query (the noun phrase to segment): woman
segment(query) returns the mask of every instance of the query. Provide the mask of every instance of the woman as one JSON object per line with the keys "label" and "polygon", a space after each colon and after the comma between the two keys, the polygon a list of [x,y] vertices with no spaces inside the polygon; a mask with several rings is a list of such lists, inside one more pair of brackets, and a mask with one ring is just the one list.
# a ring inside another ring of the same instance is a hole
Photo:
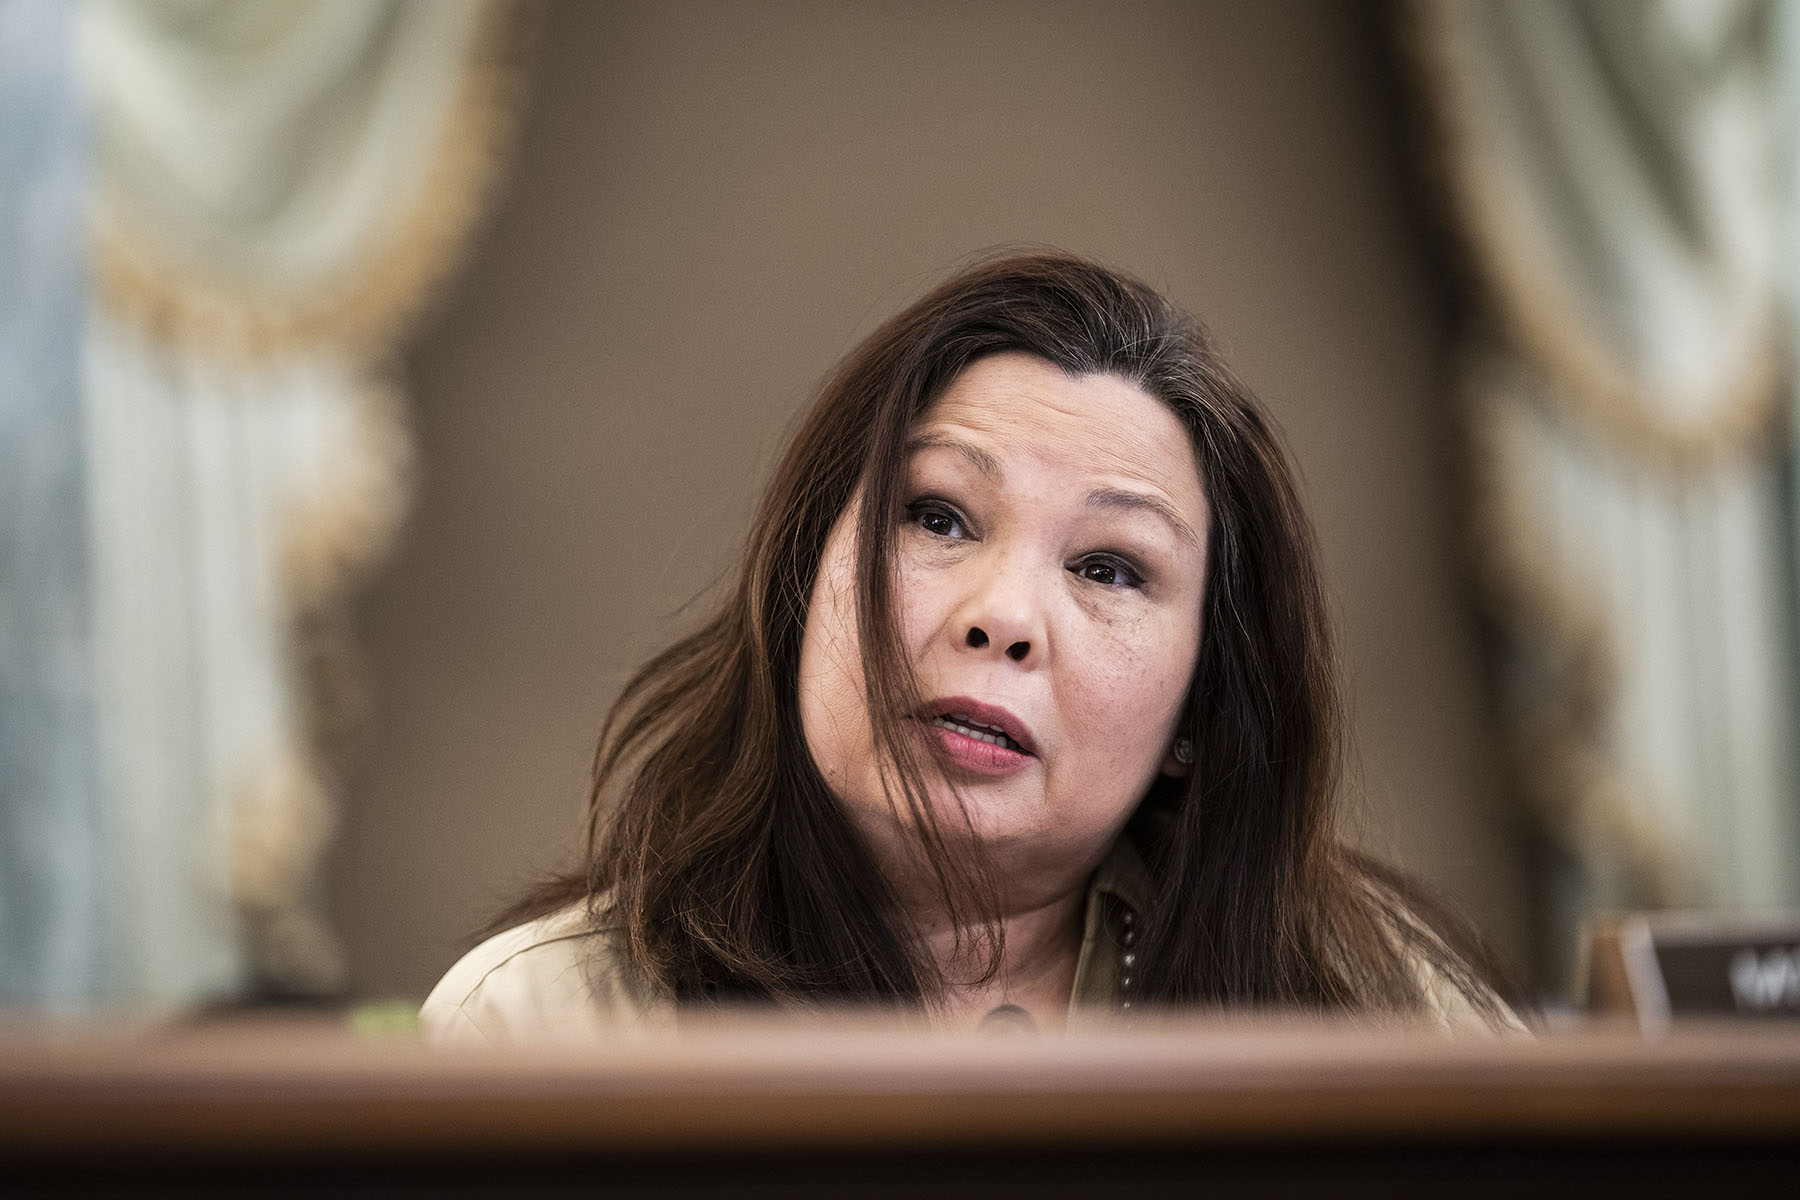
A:
{"label": "woman", "polygon": [[754,524],[741,577],[714,617],[637,674],[603,728],[595,768],[584,870],[551,882],[517,908],[433,990],[422,1017],[434,1039],[490,1041],[669,1024],[677,1009],[748,1000],[797,1006],[859,1001],[915,1006],[952,1028],[993,1015],[1050,1029],[1148,1005],[1421,1013],[1444,1024],[1507,1027],[1517,1020],[1479,975],[1480,954],[1393,875],[1336,841],[1339,706],[1309,528],[1268,419],[1214,353],[1198,325],[1144,285],[1071,256],[1041,255],[988,262],[951,280],[876,331],[828,383],[780,466]]}

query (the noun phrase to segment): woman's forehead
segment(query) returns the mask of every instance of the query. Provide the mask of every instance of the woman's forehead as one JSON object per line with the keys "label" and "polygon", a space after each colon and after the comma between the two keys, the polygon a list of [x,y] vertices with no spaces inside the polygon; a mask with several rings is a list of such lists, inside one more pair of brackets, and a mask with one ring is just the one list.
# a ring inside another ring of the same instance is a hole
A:
{"label": "woman's forehead", "polygon": [[983,475],[999,479],[1009,462],[1051,466],[1097,480],[1107,479],[1151,485],[1198,522],[1204,516],[1205,502],[1197,461],[1187,432],[1168,406],[1133,382],[1112,374],[1071,375],[1033,355],[1010,353],[981,359],[958,375],[916,423],[907,449],[913,453],[954,453]]}

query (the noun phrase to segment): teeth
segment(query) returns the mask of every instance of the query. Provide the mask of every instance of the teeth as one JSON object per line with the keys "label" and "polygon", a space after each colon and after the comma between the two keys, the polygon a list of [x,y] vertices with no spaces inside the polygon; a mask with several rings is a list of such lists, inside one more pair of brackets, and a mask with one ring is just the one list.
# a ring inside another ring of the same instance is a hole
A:
{"label": "teeth", "polygon": [[962,714],[949,714],[937,717],[934,724],[986,743],[1022,753],[1022,747],[1005,734],[974,723]]}
{"label": "teeth", "polygon": [[975,730],[980,730],[997,734],[1001,736],[1005,736],[1003,731],[995,727],[991,727],[975,721],[965,714],[959,713],[946,714],[948,720]]}

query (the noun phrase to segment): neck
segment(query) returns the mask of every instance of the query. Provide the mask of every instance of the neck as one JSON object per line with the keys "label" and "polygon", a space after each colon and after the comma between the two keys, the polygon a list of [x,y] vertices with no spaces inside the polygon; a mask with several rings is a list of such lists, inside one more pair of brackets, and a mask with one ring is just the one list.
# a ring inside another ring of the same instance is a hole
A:
{"label": "neck", "polygon": [[1013,1004],[1026,1011],[1037,1029],[1058,1030],[1066,1027],[1081,945],[1088,882],[1099,854],[1073,854],[1064,846],[986,847],[985,862],[1000,884],[998,924],[1004,938],[1002,958],[989,974],[991,944],[986,927],[959,922],[946,912],[936,872],[930,869],[916,838],[887,822],[863,830],[891,886],[943,981],[942,992],[931,1005],[936,1020],[950,1027],[972,1027],[996,1007]]}
{"label": "neck", "polygon": [[1014,1005],[1027,1011],[1038,1029],[1055,1030],[1065,1026],[1080,951],[1085,890],[1081,886],[1030,905],[1002,912],[999,923],[1004,936],[1004,951],[996,971],[984,978],[990,961],[983,929],[960,928],[946,921],[928,930],[925,941],[946,983],[936,1011],[945,1025],[952,1027],[973,1026],[997,1006]]}

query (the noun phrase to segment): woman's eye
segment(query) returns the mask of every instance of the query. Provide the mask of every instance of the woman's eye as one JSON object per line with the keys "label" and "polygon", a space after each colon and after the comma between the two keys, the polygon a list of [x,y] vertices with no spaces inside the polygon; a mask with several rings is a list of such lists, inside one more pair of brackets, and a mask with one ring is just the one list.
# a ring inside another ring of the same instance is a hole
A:
{"label": "woman's eye", "polygon": [[961,519],[953,510],[939,501],[916,501],[906,507],[913,522],[930,534],[946,538],[968,538],[968,532]]}
{"label": "woman's eye", "polygon": [[1083,579],[1107,587],[1141,587],[1145,581],[1141,575],[1124,562],[1109,558],[1085,560],[1074,568],[1075,573]]}

